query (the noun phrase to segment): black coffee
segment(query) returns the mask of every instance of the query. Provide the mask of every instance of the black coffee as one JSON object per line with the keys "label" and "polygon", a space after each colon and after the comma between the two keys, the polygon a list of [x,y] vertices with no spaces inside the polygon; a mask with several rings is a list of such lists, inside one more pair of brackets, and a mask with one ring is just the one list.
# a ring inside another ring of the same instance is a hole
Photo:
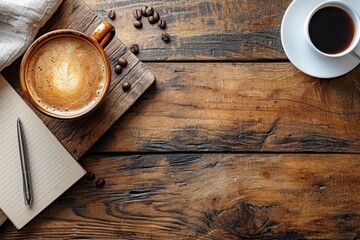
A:
{"label": "black coffee", "polygon": [[309,35],[312,42],[316,48],[322,52],[329,54],[336,54],[341,52],[347,49],[351,43],[354,36],[354,29],[355,29],[353,21],[351,17],[347,12],[340,8],[331,6],[323,8],[317,11],[312,17],[309,24]]}

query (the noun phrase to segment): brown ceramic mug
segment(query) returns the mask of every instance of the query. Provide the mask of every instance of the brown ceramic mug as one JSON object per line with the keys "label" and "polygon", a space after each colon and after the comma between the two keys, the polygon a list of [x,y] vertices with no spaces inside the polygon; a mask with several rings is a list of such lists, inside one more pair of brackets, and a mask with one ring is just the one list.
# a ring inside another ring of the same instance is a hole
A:
{"label": "brown ceramic mug", "polygon": [[51,31],[38,38],[29,48],[26,52],[22,60],[20,70],[20,85],[25,97],[40,111],[49,116],[63,120],[69,120],[81,118],[89,114],[93,111],[102,103],[106,96],[109,89],[111,78],[111,70],[108,58],[104,49],[114,36],[115,32],[114,27],[109,23],[103,21],[90,36],[74,30],[67,29]]}

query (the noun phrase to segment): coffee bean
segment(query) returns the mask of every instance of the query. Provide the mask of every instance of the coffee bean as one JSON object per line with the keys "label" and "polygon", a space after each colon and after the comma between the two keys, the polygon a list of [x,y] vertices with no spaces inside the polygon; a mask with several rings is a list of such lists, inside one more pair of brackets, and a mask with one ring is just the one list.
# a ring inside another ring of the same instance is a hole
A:
{"label": "coffee bean", "polygon": [[87,172],[85,176],[86,179],[89,180],[94,180],[95,178],[95,174],[91,172]]}
{"label": "coffee bean", "polygon": [[158,26],[162,29],[165,29],[166,27],[166,21],[165,20],[161,20],[158,22]]}
{"label": "coffee bean", "polygon": [[133,11],[133,15],[136,20],[141,20],[142,14],[141,16],[141,11],[137,9]]}
{"label": "coffee bean", "polygon": [[148,19],[149,23],[151,24],[155,24],[156,22],[155,18],[153,16],[149,16]]}
{"label": "coffee bean", "polygon": [[96,182],[96,187],[100,188],[104,186],[105,184],[105,179],[101,178],[99,178]]}
{"label": "coffee bean", "polygon": [[140,11],[142,15],[142,16],[146,17],[147,16],[146,11],[148,7],[147,6],[143,6]]}
{"label": "coffee bean", "polygon": [[160,14],[158,12],[154,12],[153,16],[156,22],[158,22],[160,19]]}
{"label": "coffee bean", "polygon": [[148,16],[152,16],[154,13],[154,8],[152,7],[147,7],[145,11],[146,15]]}
{"label": "coffee bean", "polygon": [[123,69],[120,65],[116,65],[115,67],[115,71],[117,74],[121,74]]}
{"label": "coffee bean", "polygon": [[128,64],[127,60],[123,58],[119,58],[118,60],[118,64],[122,67],[125,68]]}
{"label": "coffee bean", "polygon": [[137,20],[137,21],[134,22],[134,27],[138,29],[142,28],[143,26],[142,22]]}
{"label": "coffee bean", "polygon": [[112,19],[116,18],[115,17],[115,11],[113,10],[109,10],[107,13],[109,18]]}
{"label": "coffee bean", "polygon": [[130,51],[135,54],[138,54],[139,52],[139,46],[136,44],[132,44],[131,48],[130,46]]}
{"label": "coffee bean", "polygon": [[161,37],[161,38],[163,41],[168,43],[169,41],[170,43],[170,35],[167,33],[163,33]]}
{"label": "coffee bean", "polygon": [[129,91],[131,88],[131,84],[129,82],[125,82],[122,86],[122,89],[125,91]]}

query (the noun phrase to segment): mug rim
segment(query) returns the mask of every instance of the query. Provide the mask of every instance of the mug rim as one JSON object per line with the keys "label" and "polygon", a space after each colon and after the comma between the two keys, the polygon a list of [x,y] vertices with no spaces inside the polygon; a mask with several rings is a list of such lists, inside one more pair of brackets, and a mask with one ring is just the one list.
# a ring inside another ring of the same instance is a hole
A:
{"label": "mug rim", "polygon": [[[34,105],[36,109],[48,116],[61,120],[75,120],[84,117],[88,115],[99,107],[106,97],[110,87],[111,77],[111,69],[110,65],[109,60],[103,48],[99,44],[99,43],[87,35],[79,31],[70,29],[57,29],[44,34],[34,41],[27,50],[22,59],[20,67],[20,85],[21,89],[26,96],[26,99]],[[27,68],[34,51],[50,40],[57,38],[66,37],[66,36],[75,37],[80,40],[89,42],[95,47],[100,54],[102,58],[103,62],[105,66],[106,79],[103,90],[101,94],[92,106],[88,108],[84,111],[79,112],[75,114],[71,114],[63,115],[48,111],[39,104],[33,97],[30,93],[26,79],[27,73]]]}
{"label": "mug rim", "polygon": [[[351,53],[356,47],[358,44],[359,46],[360,38],[360,17],[352,6],[348,4],[341,1],[337,1],[331,0],[330,1],[326,1],[321,3],[314,7],[308,15],[307,17],[304,25],[305,37],[308,42],[313,49],[320,54],[327,57],[341,57]],[[341,9],[345,11],[351,18],[354,25],[354,36],[351,41],[350,45],[344,50],[338,53],[333,54],[329,53],[326,53],[318,49],[313,43],[310,37],[309,30],[309,28],[310,22],[315,13],[322,9],[327,7],[336,7]]]}

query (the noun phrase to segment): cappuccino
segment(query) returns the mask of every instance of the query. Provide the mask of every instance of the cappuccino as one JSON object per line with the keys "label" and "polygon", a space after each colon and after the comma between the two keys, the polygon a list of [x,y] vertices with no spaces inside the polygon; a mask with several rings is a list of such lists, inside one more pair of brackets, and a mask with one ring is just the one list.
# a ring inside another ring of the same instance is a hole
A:
{"label": "cappuccino", "polygon": [[44,109],[52,114],[61,116],[81,114],[93,108],[102,96],[106,90],[108,78],[105,63],[103,57],[97,48],[90,42],[75,36],[62,36],[53,38],[43,43],[34,50],[25,70],[27,88],[33,99]]}

